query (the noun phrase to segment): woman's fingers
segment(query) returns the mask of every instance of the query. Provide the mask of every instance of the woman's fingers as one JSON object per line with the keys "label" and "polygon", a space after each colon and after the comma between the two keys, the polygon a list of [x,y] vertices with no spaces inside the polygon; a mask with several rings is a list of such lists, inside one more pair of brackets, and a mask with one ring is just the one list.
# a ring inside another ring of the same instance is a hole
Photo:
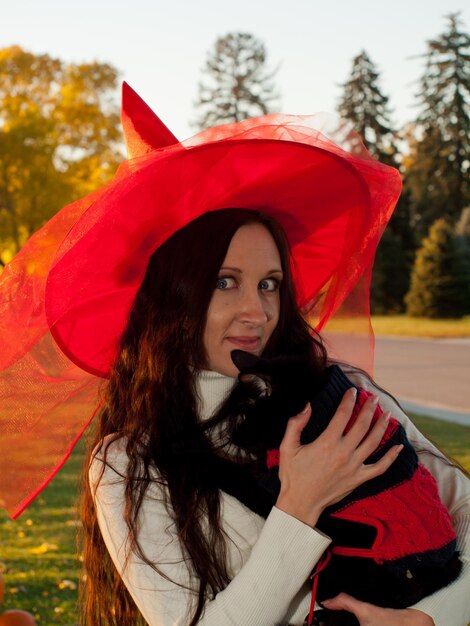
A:
{"label": "woman's fingers", "polygon": [[389,411],[387,411],[380,416],[367,435],[360,443],[357,448],[357,454],[365,460],[377,449],[387,429],[391,415]]}
{"label": "woman's fingers", "polygon": [[342,592],[334,598],[321,602],[329,610],[343,610],[354,614],[361,626],[434,626],[434,621],[430,616],[416,609],[392,609],[379,607],[356,599]]}
{"label": "woman's fingers", "polygon": [[404,446],[401,444],[392,447],[383,457],[373,464],[363,465],[363,470],[367,477],[365,480],[369,480],[384,473],[393,463],[397,458]]}
{"label": "woman's fingers", "polygon": [[346,391],[327,429],[331,436],[339,440],[342,438],[345,429],[351,417],[355,404],[357,396],[357,389],[354,386]]}
{"label": "woman's fingers", "polygon": [[344,593],[340,593],[339,595],[321,603],[327,608],[333,610],[344,610],[354,614],[361,624],[368,619],[371,611],[374,607],[367,603],[358,600]]}
{"label": "woman's fingers", "polygon": [[360,410],[352,426],[346,436],[349,440],[354,448],[358,447],[366,436],[370,429],[371,425],[379,400],[377,396],[373,396],[368,398]]}
{"label": "woman's fingers", "polygon": [[311,407],[310,403],[307,403],[303,410],[297,415],[289,419],[287,425],[284,437],[281,443],[280,451],[285,452],[289,450],[295,450],[301,446],[300,440],[301,434],[307,423],[311,415]]}

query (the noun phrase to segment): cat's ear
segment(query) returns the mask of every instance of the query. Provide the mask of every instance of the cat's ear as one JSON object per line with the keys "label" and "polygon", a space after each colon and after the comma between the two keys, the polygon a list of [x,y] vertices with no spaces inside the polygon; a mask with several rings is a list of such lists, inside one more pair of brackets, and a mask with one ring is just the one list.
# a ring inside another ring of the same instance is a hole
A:
{"label": "cat's ear", "polygon": [[262,359],[259,357],[250,353],[240,350],[233,350],[231,353],[231,357],[233,362],[237,368],[241,371],[255,367]]}

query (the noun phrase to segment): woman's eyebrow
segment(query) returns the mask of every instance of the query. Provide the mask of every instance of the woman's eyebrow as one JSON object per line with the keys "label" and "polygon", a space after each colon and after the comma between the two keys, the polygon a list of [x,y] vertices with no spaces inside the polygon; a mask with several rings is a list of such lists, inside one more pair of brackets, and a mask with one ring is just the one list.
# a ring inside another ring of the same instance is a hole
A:
{"label": "woman's eyebrow", "polygon": [[242,271],[240,268],[229,266],[222,266],[220,269],[220,271],[230,271],[238,273],[242,273]]}
{"label": "woman's eyebrow", "polygon": [[[239,268],[230,266],[222,266],[219,271],[231,271],[237,273],[243,273],[243,270]],[[283,273],[282,269],[278,268],[274,268],[266,272],[266,275],[277,274],[283,274]]]}

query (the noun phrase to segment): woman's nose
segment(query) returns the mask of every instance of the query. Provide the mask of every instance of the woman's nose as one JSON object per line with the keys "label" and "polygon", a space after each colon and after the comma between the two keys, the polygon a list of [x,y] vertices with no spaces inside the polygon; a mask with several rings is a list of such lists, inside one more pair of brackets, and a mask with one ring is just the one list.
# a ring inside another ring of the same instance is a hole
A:
{"label": "woman's nose", "polygon": [[256,325],[260,325],[266,323],[269,318],[268,308],[263,300],[261,293],[258,289],[254,290],[245,290],[241,298],[240,315],[240,320],[244,323],[250,323]]}

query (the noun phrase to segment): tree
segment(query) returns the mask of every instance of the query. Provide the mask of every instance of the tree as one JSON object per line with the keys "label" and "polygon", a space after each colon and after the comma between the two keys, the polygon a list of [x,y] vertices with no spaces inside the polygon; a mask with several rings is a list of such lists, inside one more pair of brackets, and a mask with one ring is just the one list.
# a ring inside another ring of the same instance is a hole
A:
{"label": "tree", "polygon": [[367,148],[375,158],[390,165],[396,165],[397,148],[395,142],[395,132],[392,127],[388,105],[388,97],[382,94],[379,87],[379,74],[375,66],[364,50],[354,58],[350,78],[342,85],[343,93],[338,106],[338,111],[341,116],[353,122],[355,129],[361,136]]}
{"label": "tree", "polygon": [[249,33],[233,32],[216,40],[214,49],[208,56],[204,71],[208,77],[208,82],[200,82],[198,99],[194,105],[201,111],[195,125],[201,129],[208,128],[221,123],[238,122],[245,119],[270,112],[278,104],[278,97],[273,80],[277,70],[269,71],[266,66],[267,55],[265,45]]}
{"label": "tree", "polygon": [[457,236],[462,237],[468,240],[470,246],[470,206],[463,209],[459,220],[456,226],[456,232]]}
{"label": "tree", "polygon": [[405,180],[412,197],[415,223],[422,236],[437,218],[446,217],[454,224],[470,198],[468,179],[470,167],[470,35],[461,30],[458,14],[452,14],[447,17],[448,27],[446,31],[428,43],[424,73],[421,79],[421,88],[418,95],[421,110],[416,121]]}
{"label": "tree", "polygon": [[470,285],[470,206],[463,209],[461,216],[456,226],[455,231],[458,243],[462,251],[465,261],[467,272],[467,276]]}
{"label": "tree", "polygon": [[47,55],[35,55],[17,46],[0,49],[0,251],[4,261],[18,250],[27,238],[65,204],[91,191],[109,180],[121,159],[120,144],[119,115],[114,99],[117,77],[116,69],[106,64],[94,63],[77,65],[64,63]]}
{"label": "tree", "polygon": [[374,265],[371,286],[371,310],[373,314],[394,314],[404,312],[404,298],[409,288],[410,276],[410,262],[407,254],[403,247],[401,238],[388,227],[383,235],[378,248]]}
{"label": "tree", "polygon": [[[340,116],[351,121],[363,139],[365,145],[373,156],[384,163],[399,168],[396,134],[390,119],[391,113],[388,105],[389,99],[381,91],[379,85],[379,73],[366,52],[362,51],[353,61],[351,75],[343,85],[343,94],[338,106]],[[371,288],[371,305],[374,313],[395,313],[404,309],[403,299],[409,287],[409,279],[412,257],[416,246],[410,223],[409,196],[403,193],[378,248],[373,273]]]}
{"label": "tree", "polygon": [[422,247],[417,254],[411,279],[411,287],[406,297],[407,309],[408,314],[412,316],[422,316],[432,318],[459,318],[470,312],[470,291],[463,253],[456,239],[453,228],[447,220],[440,218],[431,226],[428,237],[424,239]]}

